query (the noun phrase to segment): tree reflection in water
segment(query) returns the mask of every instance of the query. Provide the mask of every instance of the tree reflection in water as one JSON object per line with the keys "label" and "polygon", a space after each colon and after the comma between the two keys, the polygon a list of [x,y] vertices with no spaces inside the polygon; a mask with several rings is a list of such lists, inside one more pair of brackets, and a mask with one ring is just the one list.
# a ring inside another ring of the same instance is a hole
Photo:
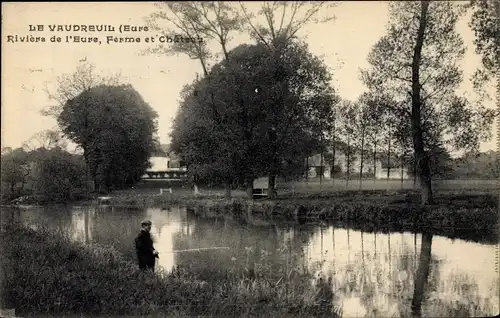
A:
{"label": "tree reflection in water", "polygon": [[425,287],[429,273],[429,268],[431,257],[432,234],[428,233],[423,233],[421,247],[419,264],[415,278],[414,290],[411,307],[413,316],[417,317],[421,317],[421,309],[422,301],[424,294]]}

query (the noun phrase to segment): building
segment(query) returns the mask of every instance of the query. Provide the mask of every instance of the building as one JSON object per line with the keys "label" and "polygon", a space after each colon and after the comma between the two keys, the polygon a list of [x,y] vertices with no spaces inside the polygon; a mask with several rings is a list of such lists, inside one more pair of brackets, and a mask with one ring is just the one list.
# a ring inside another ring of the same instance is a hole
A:
{"label": "building", "polygon": [[171,151],[169,145],[161,145],[161,150],[149,159],[151,167],[147,169],[142,179],[171,178],[175,179],[185,177],[187,169],[182,161],[176,154]]}
{"label": "building", "polygon": [[[334,174],[332,174],[332,151],[328,151],[323,154],[316,154],[306,159],[305,164],[308,168],[308,178],[314,178],[318,177],[322,170],[324,179],[331,179],[333,175],[340,177],[345,176],[347,171],[347,155],[341,150],[336,150],[334,164]],[[374,171],[376,179],[387,179],[387,168],[384,162],[378,159],[375,159],[375,164],[371,153],[367,152],[364,156],[363,165],[363,175],[374,177]],[[350,175],[359,175],[361,168],[361,159],[359,154],[351,154],[350,158]],[[401,179],[401,174],[404,179],[411,179],[406,168],[401,169],[401,167],[391,167],[390,172],[389,179]]]}

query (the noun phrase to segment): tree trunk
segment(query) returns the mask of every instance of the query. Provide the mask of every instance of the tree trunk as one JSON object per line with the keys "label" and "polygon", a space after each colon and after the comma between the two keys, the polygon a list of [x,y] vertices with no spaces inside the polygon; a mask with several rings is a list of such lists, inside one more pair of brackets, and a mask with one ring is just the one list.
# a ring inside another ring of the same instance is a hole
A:
{"label": "tree trunk", "polygon": [[229,57],[226,45],[226,40],[225,42],[224,37],[220,36],[219,37],[219,41],[221,45],[225,59],[228,60],[229,58]]}
{"label": "tree trunk", "polygon": [[199,195],[199,190],[197,185],[198,181],[198,177],[196,176],[192,176],[191,181],[191,186],[194,197],[195,196]]}
{"label": "tree trunk", "polygon": [[346,161],[346,188],[348,187],[350,174],[350,139],[348,136],[347,143]]}
{"label": "tree trunk", "polygon": [[254,179],[252,178],[247,178],[246,183],[246,192],[248,200],[253,198],[253,183]]}
{"label": "tree trunk", "polygon": [[401,169],[401,187],[403,190],[404,186],[404,175],[403,177],[404,171],[404,167],[402,164]]}
{"label": "tree trunk", "polygon": [[198,58],[201,64],[205,78],[206,77],[208,76],[208,71],[205,59],[204,60],[204,56],[203,58],[201,52],[197,47],[198,55],[199,53],[199,58]]}
{"label": "tree trunk", "polygon": [[387,184],[389,183],[390,175],[390,169],[391,165],[390,160],[391,142],[391,138],[389,135],[388,143],[387,160]]}
{"label": "tree trunk", "polygon": [[320,183],[320,192],[322,192],[322,188],[323,174],[323,149],[320,154],[320,181],[319,179]]}
{"label": "tree trunk", "polygon": [[225,197],[228,199],[230,199],[232,195],[232,190],[231,192],[232,186],[232,182],[229,180],[227,178],[224,184],[225,192]]}
{"label": "tree trunk", "polygon": [[416,317],[421,317],[421,305],[424,295],[425,287],[429,273],[429,270],[431,258],[432,234],[424,233],[422,237],[421,247],[419,263],[415,277],[414,290],[411,307],[413,316]]}
{"label": "tree trunk", "polygon": [[374,178],[374,182],[376,182],[377,176],[376,161],[377,147],[377,143],[378,142],[374,141],[374,145],[373,158],[373,168]]}
{"label": "tree trunk", "polygon": [[231,197],[231,185],[226,183],[225,185],[224,183],[224,191],[226,199],[230,199]]}
{"label": "tree trunk", "polygon": [[269,173],[268,186],[268,198],[271,199],[275,199],[277,195],[276,188],[275,189],[276,181],[276,174],[274,173],[270,174]]}
{"label": "tree trunk", "polygon": [[362,187],[362,176],[363,172],[364,156],[364,144],[365,134],[363,130],[361,138],[361,152],[360,165],[359,182],[359,188],[361,191]]}
{"label": "tree trunk", "polygon": [[413,188],[416,189],[417,185],[417,168],[416,159],[414,155],[413,164]]}
{"label": "tree trunk", "polygon": [[308,182],[309,176],[308,178],[309,172],[309,168],[308,159],[308,155],[306,158],[306,173],[305,177],[306,179],[306,183],[308,183]]}
{"label": "tree trunk", "polygon": [[335,157],[336,153],[335,138],[332,145],[332,156],[331,169],[332,185],[335,185]]}
{"label": "tree trunk", "polygon": [[421,54],[424,42],[425,31],[428,17],[427,16],[429,2],[425,1],[421,1],[421,11],[420,22],[412,62],[412,89],[411,94],[412,100],[411,123],[413,142],[416,158],[422,193],[421,196],[421,204],[426,205],[431,204],[433,200],[432,193],[430,169],[428,157],[424,149],[423,133],[421,125],[421,95],[420,73]]}
{"label": "tree trunk", "polygon": [[404,162],[405,164],[404,155],[404,149],[402,154],[401,161],[401,165],[400,169],[401,177],[400,175],[401,183],[401,187],[403,190],[404,186],[404,180],[403,176],[404,170]]}

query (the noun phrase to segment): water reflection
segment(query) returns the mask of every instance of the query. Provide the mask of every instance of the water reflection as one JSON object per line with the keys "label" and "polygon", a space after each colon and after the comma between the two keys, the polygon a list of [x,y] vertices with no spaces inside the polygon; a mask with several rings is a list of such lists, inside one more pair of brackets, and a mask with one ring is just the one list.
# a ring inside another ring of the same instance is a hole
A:
{"label": "water reflection", "polygon": [[[69,234],[76,240],[113,245],[134,260],[133,240],[139,229],[141,219],[150,218],[153,223],[152,231],[156,247],[160,253],[159,266],[168,271],[174,266],[180,265],[205,280],[220,281],[219,275],[235,273],[250,277],[270,272],[291,282],[307,274],[313,276],[311,287],[321,283],[333,292],[334,302],[342,305],[344,317],[369,316],[470,316],[493,315],[499,312],[499,280],[495,270],[495,246],[450,239],[428,234],[398,233],[369,233],[329,226],[309,225],[292,226],[271,224],[256,226],[250,226],[228,218],[202,218],[180,208],[172,207],[167,210],[156,209],[124,210],[111,208],[76,207],[72,208],[40,208],[19,211],[18,218],[27,223],[49,226]],[[195,250],[200,248],[221,248],[208,250]],[[326,289],[322,293],[328,295]]]}

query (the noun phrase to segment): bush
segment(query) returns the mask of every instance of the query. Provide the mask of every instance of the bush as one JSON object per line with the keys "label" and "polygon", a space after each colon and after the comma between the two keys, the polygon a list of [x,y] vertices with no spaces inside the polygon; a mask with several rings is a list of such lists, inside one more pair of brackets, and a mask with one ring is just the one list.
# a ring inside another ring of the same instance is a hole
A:
{"label": "bush", "polygon": [[83,194],[87,192],[88,188],[87,170],[84,162],[82,156],[73,155],[65,151],[56,148],[49,150],[41,149],[32,155],[33,157],[34,166],[31,172],[30,176],[33,181],[33,194],[43,196],[48,202],[61,202],[74,200],[82,197]]}

